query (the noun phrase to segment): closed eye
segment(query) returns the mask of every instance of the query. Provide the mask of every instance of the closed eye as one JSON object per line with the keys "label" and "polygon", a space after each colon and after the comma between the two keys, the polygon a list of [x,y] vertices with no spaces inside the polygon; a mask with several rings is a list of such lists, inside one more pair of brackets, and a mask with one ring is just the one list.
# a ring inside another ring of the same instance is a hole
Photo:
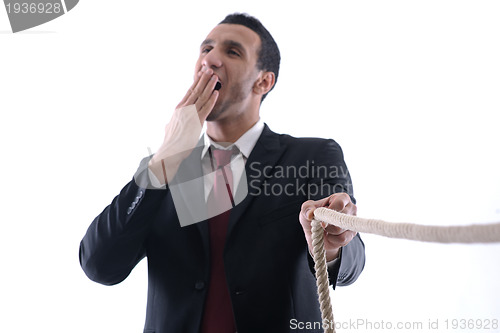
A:
{"label": "closed eye", "polygon": [[230,49],[227,53],[231,55],[234,55],[240,57],[240,54],[239,53],[235,51]]}

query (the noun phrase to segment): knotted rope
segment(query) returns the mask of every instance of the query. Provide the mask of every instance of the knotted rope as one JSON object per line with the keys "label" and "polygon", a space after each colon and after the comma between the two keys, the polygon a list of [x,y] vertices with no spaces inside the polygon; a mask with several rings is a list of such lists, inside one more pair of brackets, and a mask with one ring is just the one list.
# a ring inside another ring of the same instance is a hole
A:
{"label": "knotted rope", "polygon": [[329,283],[324,245],[324,230],[320,222],[324,222],[352,231],[375,234],[388,237],[430,242],[449,243],[487,243],[500,242],[500,223],[488,224],[480,224],[461,226],[430,226],[407,223],[394,223],[386,222],[382,220],[362,218],[341,213],[322,207],[314,210],[314,218],[312,222],[312,238],[313,252],[317,283],[318,296],[322,317],[323,328],[325,333],[335,333],[335,328],[329,290]]}

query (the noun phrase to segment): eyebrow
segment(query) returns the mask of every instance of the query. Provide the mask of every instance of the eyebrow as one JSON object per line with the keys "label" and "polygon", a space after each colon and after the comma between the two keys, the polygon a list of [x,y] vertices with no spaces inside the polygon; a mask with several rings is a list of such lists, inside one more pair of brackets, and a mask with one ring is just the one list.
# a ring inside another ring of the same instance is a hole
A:
{"label": "eyebrow", "polygon": [[[238,48],[241,52],[246,54],[247,52],[245,47],[239,42],[232,40],[224,40],[222,44],[226,45],[224,46],[234,47]],[[215,41],[211,39],[207,39],[203,41],[200,46],[201,47],[208,45],[215,44]]]}
{"label": "eyebrow", "polygon": [[204,40],[201,44],[200,47],[202,47],[206,45],[209,45],[214,43],[214,41],[210,39],[208,39]]}

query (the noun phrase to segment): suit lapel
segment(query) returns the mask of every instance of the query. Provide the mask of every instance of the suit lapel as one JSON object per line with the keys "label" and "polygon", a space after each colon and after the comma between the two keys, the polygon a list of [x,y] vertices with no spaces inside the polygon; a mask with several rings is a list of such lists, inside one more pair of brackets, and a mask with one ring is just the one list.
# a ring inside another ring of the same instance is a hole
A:
{"label": "suit lapel", "polygon": [[[185,169],[183,173],[191,176],[191,180],[194,176],[193,175],[203,176],[203,173],[201,163],[201,155],[204,145],[203,136],[199,141],[194,151],[186,160],[181,167]],[[205,207],[206,205],[204,197],[205,192],[202,179],[201,177],[198,186],[198,191],[195,191],[194,197],[192,191],[190,197],[185,197],[185,202],[189,203],[194,207]],[[196,227],[200,234],[202,241],[206,259],[208,263],[209,255],[209,237],[208,220],[195,223]],[[188,228],[195,227],[191,225],[186,227]]]}
{"label": "suit lapel", "polygon": [[[279,135],[271,131],[266,123],[263,131],[249,157],[245,165],[246,179],[242,178],[240,182],[247,182],[248,186],[248,194],[244,200],[233,208],[231,212],[228,228],[227,238],[229,238],[232,231],[255,197],[255,191],[262,186],[265,176],[271,174],[268,170],[272,170],[278,161],[285,149],[285,147],[280,144]],[[245,186],[238,185],[238,188],[244,188]],[[265,174],[261,170],[266,170]]]}

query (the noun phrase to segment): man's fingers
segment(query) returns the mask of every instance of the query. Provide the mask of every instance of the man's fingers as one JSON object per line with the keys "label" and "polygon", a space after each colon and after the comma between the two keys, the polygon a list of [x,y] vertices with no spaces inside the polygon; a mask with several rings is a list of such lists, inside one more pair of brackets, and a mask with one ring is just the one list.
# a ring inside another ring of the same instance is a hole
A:
{"label": "man's fingers", "polygon": [[176,108],[180,108],[180,107],[189,105],[194,103],[187,103],[188,98],[190,98],[197,85],[198,85],[202,76],[202,74],[205,72],[199,71],[198,74],[193,82],[193,83],[186,93],[182,100],[181,101]]}
{"label": "man's fingers", "polygon": [[341,212],[345,214],[350,215],[356,216],[357,214],[357,206],[351,203],[349,203]]}
{"label": "man's fingers", "polygon": [[309,220],[308,216],[310,215],[309,211],[313,209],[314,207],[314,201],[312,200],[308,200],[303,203],[301,207],[300,215],[306,219]]}
{"label": "man's fingers", "polygon": [[217,90],[213,90],[208,100],[203,104],[199,110],[197,107],[199,117],[201,121],[205,121],[215,105],[216,102],[219,95],[219,93]]}
{"label": "man's fingers", "polygon": [[328,208],[340,212],[350,203],[351,203],[350,197],[345,193],[338,193],[330,197],[330,202]]}
{"label": "man's fingers", "polygon": [[319,207],[323,207],[327,205],[329,197],[319,200],[315,201],[311,200],[304,202],[301,208],[301,212],[304,212],[304,216],[305,216],[307,220],[311,221],[314,217],[314,210]]}
{"label": "man's fingers", "polygon": [[[314,217],[314,210],[319,207],[326,207],[346,214],[355,215],[356,213],[356,207],[351,201],[350,197],[345,193],[338,193],[328,197],[316,201],[310,200],[307,201],[302,204],[301,209],[300,215],[302,222],[308,222],[308,229],[310,229],[310,223]],[[328,233],[336,235],[340,234],[346,230],[332,225],[322,225]]]}
{"label": "man's fingers", "polygon": [[[206,105],[209,99],[213,98],[213,94],[218,78],[216,75],[212,75],[197,99],[194,104],[195,104],[198,111],[201,112],[202,108],[206,110]],[[211,110],[211,107],[208,112],[208,114]]]}
{"label": "man's fingers", "polygon": [[346,231],[347,230],[334,225],[329,224],[325,227],[327,228],[324,228],[327,233],[333,235],[339,235]]}
{"label": "man's fingers", "polygon": [[[213,73],[211,70],[207,70],[209,71],[204,72],[195,86],[188,91],[190,93],[185,102],[188,105],[195,104],[205,91],[207,88],[207,84],[209,83]],[[215,82],[213,86],[215,87]]]}
{"label": "man's fingers", "polygon": [[[316,201],[309,200],[302,204],[299,219],[302,226],[310,249],[312,248],[311,222],[314,217],[314,210],[319,207],[325,207],[347,214],[356,215],[356,206],[351,201],[350,197],[345,193],[336,193],[326,198]],[[326,223],[322,223],[322,227],[324,228],[325,244],[325,248],[327,252],[327,258],[332,258],[331,260],[338,255],[338,249],[346,245],[354,238],[357,233],[353,231],[348,230],[332,225]]]}
{"label": "man's fingers", "polygon": [[356,232],[348,230],[347,230],[342,233],[338,235],[335,235],[327,234],[325,238],[326,247],[337,248],[342,247],[346,245],[356,236]]}
{"label": "man's fingers", "polygon": [[[204,68],[197,74],[193,83],[189,89],[184,97],[178,105],[177,108],[193,104],[195,104],[205,91],[208,87],[207,86],[210,82],[210,80],[213,75],[213,70],[208,68]],[[204,96],[206,97],[205,102],[210,96],[210,94]],[[212,92],[215,87],[216,81],[213,85]],[[196,108],[199,109],[199,104]]]}

